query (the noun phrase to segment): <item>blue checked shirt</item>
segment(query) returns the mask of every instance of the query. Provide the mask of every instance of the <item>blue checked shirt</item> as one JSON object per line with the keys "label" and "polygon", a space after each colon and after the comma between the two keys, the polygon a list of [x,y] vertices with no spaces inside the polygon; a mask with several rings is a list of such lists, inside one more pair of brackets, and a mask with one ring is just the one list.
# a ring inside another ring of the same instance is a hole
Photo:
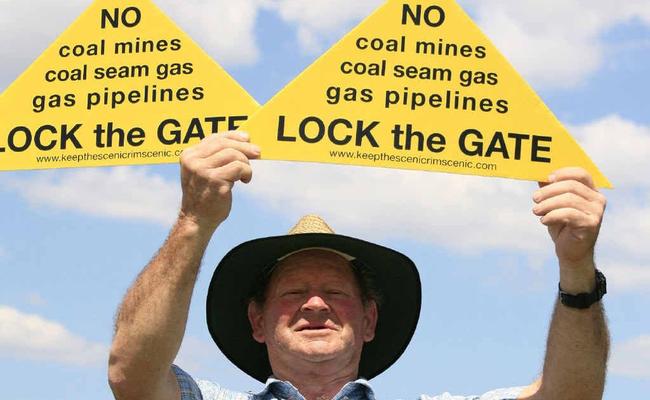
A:
{"label": "blue checked shirt", "polygon": [[[305,400],[295,387],[289,383],[272,378],[268,378],[264,390],[257,394],[236,392],[225,389],[211,382],[200,380],[196,381],[188,374],[177,366],[173,366],[173,370],[176,375],[181,391],[181,400]],[[419,400],[516,400],[524,387],[501,389],[489,392],[481,396],[453,396],[447,393],[437,396],[422,395]],[[374,393],[369,383],[361,378],[355,381],[347,383],[332,400],[375,400]]]}

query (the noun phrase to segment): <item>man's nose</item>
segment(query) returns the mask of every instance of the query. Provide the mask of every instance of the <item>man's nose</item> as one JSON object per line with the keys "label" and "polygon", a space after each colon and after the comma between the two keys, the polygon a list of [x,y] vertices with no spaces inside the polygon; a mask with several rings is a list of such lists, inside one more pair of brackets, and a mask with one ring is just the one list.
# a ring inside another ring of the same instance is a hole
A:
{"label": "man's nose", "polygon": [[301,308],[304,311],[329,311],[329,306],[321,296],[315,294],[309,296]]}

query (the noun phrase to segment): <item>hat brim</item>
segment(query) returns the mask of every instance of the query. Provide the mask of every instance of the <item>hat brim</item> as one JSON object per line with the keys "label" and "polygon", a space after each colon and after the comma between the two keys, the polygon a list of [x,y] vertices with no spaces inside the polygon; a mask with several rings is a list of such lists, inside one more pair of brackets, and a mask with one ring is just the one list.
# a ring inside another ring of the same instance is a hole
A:
{"label": "hat brim", "polygon": [[221,261],[215,270],[208,291],[206,312],[209,331],[216,344],[227,358],[240,369],[260,382],[265,382],[272,373],[266,346],[255,341],[252,336],[252,330],[247,316],[248,296],[260,274],[283,256],[304,248],[317,247],[326,247],[354,256],[372,269],[374,282],[382,297],[374,340],[364,344],[359,367],[359,376],[370,380],[385,370],[397,360],[405,350],[415,331],[421,308],[421,284],[416,266],[408,257],[394,250],[372,243],[343,235],[324,233],[308,233],[262,238],[246,242],[232,249]]}

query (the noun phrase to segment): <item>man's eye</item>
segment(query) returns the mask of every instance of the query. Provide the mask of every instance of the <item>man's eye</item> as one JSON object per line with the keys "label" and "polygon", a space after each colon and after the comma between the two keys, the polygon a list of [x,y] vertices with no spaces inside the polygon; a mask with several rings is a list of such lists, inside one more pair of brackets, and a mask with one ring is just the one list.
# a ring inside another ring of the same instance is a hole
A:
{"label": "man's eye", "polygon": [[329,290],[328,289],[327,294],[332,295],[336,295],[345,296],[346,294],[346,292],[339,290]]}
{"label": "man's eye", "polygon": [[291,289],[293,290],[288,290],[283,293],[283,296],[291,296],[300,295],[304,293],[304,291],[299,289]]}

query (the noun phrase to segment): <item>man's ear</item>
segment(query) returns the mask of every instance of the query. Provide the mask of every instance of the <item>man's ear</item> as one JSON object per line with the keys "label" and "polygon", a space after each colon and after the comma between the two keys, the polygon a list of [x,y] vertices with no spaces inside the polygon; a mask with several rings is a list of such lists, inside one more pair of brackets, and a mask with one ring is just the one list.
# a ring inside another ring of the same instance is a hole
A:
{"label": "man's ear", "polygon": [[254,340],[260,343],[265,343],[264,326],[262,307],[254,301],[250,301],[248,305],[248,310],[247,312],[249,321],[251,325],[252,331],[252,336]]}
{"label": "man's ear", "polygon": [[364,341],[369,342],[373,340],[375,336],[375,331],[377,323],[378,317],[378,308],[376,302],[370,299],[364,307]]}

